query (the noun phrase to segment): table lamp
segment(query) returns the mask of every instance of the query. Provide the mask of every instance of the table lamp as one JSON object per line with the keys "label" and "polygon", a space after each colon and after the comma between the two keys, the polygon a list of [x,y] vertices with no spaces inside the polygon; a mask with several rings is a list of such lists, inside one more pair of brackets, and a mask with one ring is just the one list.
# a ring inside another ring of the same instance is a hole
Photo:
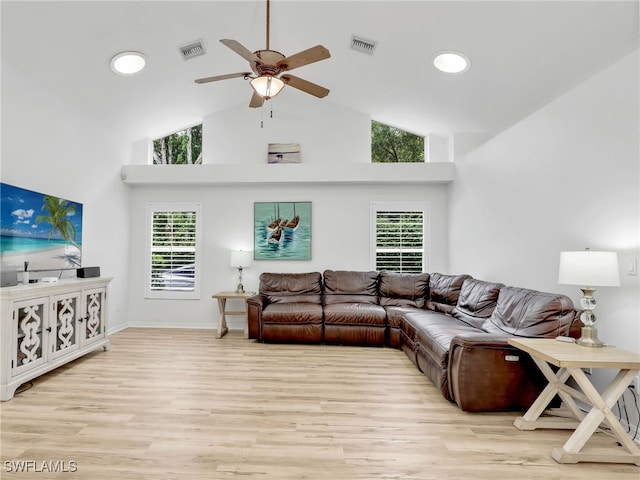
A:
{"label": "table lamp", "polygon": [[238,268],[239,282],[236,289],[235,293],[245,293],[245,291],[242,282],[242,274],[243,268],[247,268],[251,266],[252,260],[252,252],[239,250],[240,251],[232,251],[231,253],[230,266],[233,267]]}
{"label": "table lamp", "polygon": [[596,318],[593,312],[597,304],[593,296],[596,286],[620,286],[619,271],[617,253],[613,252],[592,251],[588,249],[581,251],[561,251],[559,267],[559,277],[558,281],[560,284],[581,285],[583,296],[580,301],[580,306],[584,310],[580,317],[584,325],[581,336],[576,343],[583,346],[594,347],[600,347],[604,345],[597,337],[597,330],[594,325]]}

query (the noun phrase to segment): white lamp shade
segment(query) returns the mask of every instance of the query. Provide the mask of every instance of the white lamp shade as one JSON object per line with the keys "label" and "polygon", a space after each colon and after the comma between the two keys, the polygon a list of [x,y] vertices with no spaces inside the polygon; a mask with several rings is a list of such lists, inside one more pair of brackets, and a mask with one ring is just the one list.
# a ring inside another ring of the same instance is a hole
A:
{"label": "white lamp shade", "polygon": [[284,82],[278,78],[268,75],[265,75],[255,78],[250,82],[256,93],[262,97],[267,99],[275,97],[282,89],[284,86]]}
{"label": "white lamp shade", "polygon": [[231,254],[230,266],[238,268],[247,268],[251,266],[252,260],[252,252],[248,251],[244,251],[232,251]]}
{"label": "white lamp shade", "polygon": [[561,252],[559,268],[559,277],[558,282],[561,284],[577,285],[586,287],[607,286],[620,286],[620,280],[617,253],[585,250],[586,251],[571,251]]}

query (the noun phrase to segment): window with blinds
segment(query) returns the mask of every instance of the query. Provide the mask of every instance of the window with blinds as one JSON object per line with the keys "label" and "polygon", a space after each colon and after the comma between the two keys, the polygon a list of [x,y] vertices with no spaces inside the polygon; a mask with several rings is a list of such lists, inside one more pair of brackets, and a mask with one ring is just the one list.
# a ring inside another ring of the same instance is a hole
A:
{"label": "window with blinds", "polygon": [[375,270],[411,273],[419,273],[425,271],[426,267],[425,256],[425,241],[426,205],[422,204],[416,205],[402,205],[374,204],[373,219],[375,230],[374,234],[375,242],[375,257],[373,263]]}
{"label": "window with blinds", "polygon": [[149,239],[147,279],[147,296],[151,298],[199,298],[198,277],[199,243],[199,205],[156,205],[149,205],[148,214],[150,228]]}

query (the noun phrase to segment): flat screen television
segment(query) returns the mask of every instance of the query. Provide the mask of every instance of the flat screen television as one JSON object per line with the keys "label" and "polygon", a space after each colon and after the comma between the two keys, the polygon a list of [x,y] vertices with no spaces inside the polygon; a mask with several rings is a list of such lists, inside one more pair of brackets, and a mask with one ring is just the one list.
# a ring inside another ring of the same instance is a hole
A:
{"label": "flat screen television", "polygon": [[81,266],[82,244],[82,222],[83,208],[81,203],[33,191],[4,183],[0,183],[1,208],[0,213],[0,253],[2,270],[14,270],[23,271],[28,264],[28,271],[74,269]]}

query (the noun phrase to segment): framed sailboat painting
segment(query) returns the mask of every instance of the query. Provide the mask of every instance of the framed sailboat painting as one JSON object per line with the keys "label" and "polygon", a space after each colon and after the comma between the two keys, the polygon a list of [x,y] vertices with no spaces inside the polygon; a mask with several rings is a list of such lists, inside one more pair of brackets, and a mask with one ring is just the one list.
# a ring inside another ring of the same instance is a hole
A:
{"label": "framed sailboat painting", "polygon": [[254,202],[254,260],[311,260],[311,202]]}

